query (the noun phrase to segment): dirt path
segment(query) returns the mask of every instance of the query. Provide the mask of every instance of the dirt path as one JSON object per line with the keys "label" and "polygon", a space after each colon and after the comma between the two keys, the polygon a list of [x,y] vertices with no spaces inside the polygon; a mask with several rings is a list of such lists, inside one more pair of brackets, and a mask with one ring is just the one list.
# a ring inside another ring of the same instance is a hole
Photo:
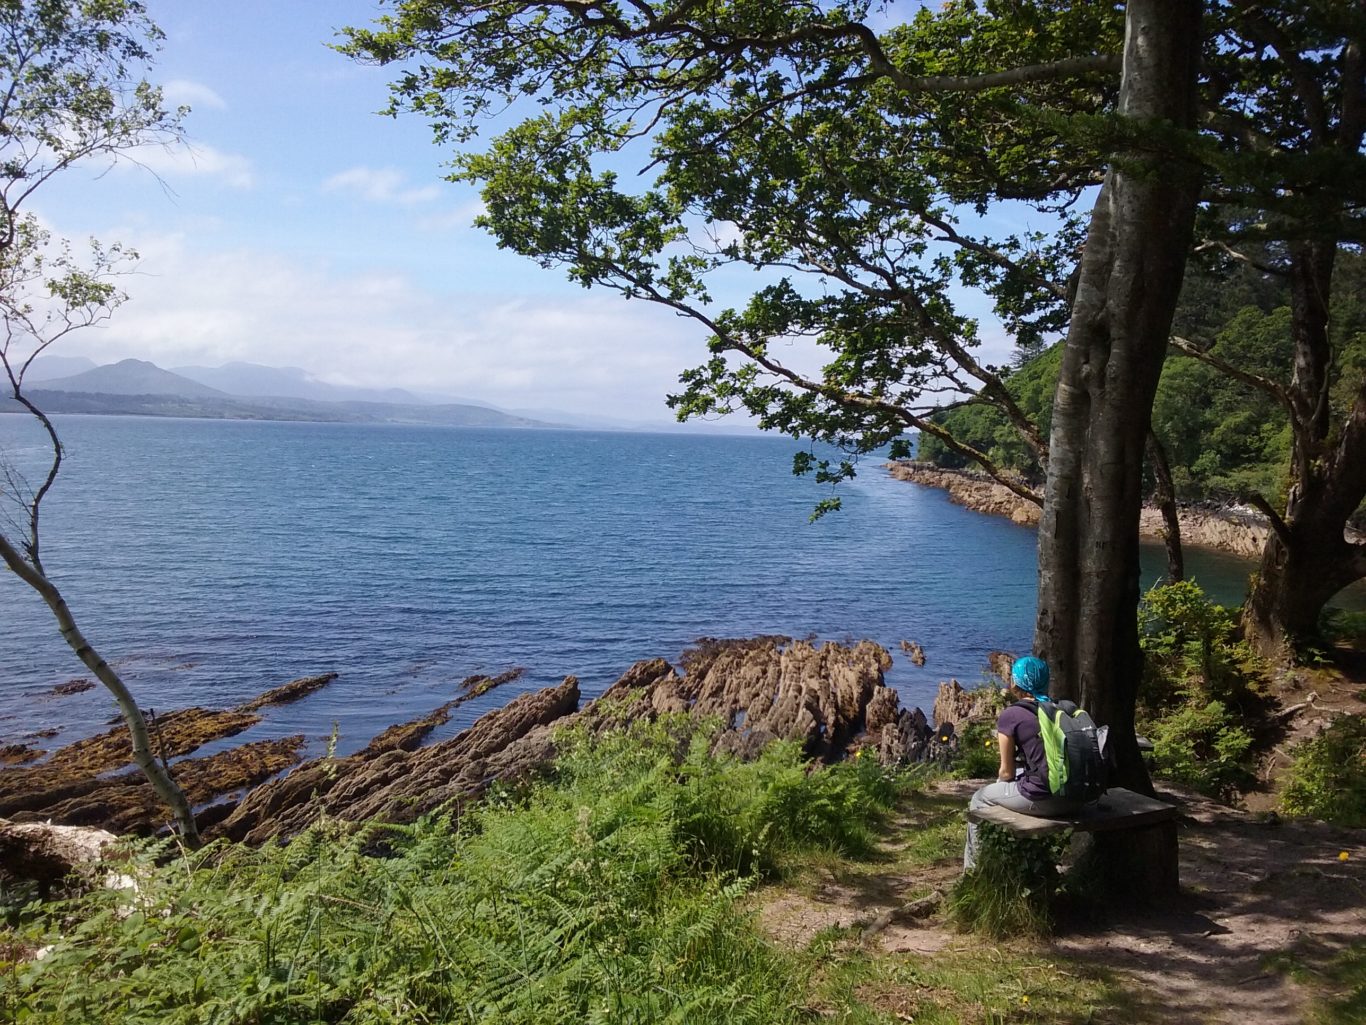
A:
{"label": "dirt path", "polygon": [[[1166,795],[1182,804],[1181,856],[1182,897],[1170,907],[1110,914],[1104,925],[1068,926],[1040,953],[1060,960],[1102,965],[1119,973],[1141,1008],[1157,1021],[1211,1025],[1297,1025],[1304,1021],[1310,993],[1271,961],[1287,953],[1308,966],[1323,965],[1351,944],[1366,941],[1366,831],[1287,821],[1223,807],[1194,793],[1179,791]],[[939,856],[929,868],[908,868],[901,855],[916,839],[917,818],[939,816],[950,802],[963,807],[976,783],[946,782],[919,798],[888,833],[884,867],[827,874],[803,886],[769,892],[759,910],[761,925],[780,942],[803,947],[822,930],[833,926],[853,931],[867,950],[882,956],[952,956],[953,951],[982,947],[983,941],[950,930],[939,913],[918,919],[898,910],[915,898],[935,891],[946,893],[959,872],[949,830],[943,834]]]}

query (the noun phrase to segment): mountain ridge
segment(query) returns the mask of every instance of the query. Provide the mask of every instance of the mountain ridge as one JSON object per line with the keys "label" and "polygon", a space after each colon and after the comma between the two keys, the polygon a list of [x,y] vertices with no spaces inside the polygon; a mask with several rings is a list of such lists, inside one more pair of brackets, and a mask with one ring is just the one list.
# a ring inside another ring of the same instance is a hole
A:
{"label": "mountain ridge", "polygon": [[[47,412],[104,415],[138,415],[222,419],[284,420],[322,422],[429,424],[443,426],[485,426],[546,428],[564,426],[506,412],[478,403],[427,403],[401,389],[379,390],[326,385],[299,368],[271,368],[253,364],[228,364],[220,380],[254,381],[268,389],[271,382],[295,382],[341,398],[317,399],[297,395],[235,394],[142,360],[127,359],[62,377],[45,377],[43,361],[34,361],[39,373],[26,394]],[[24,408],[11,397],[0,401],[0,412],[21,412]],[[409,401],[376,400],[367,396],[398,396]],[[214,369],[190,367],[190,371]]]}

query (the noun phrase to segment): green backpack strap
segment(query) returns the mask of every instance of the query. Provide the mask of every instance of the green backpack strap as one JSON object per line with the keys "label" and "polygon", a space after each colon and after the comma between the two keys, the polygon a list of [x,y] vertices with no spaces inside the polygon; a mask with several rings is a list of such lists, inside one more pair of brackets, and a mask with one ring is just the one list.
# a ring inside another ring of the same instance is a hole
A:
{"label": "green backpack strap", "polygon": [[1050,792],[1057,794],[1063,789],[1068,777],[1068,771],[1063,730],[1057,718],[1064,713],[1053,701],[1041,700],[1037,702],[1039,724],[1045,752]]}

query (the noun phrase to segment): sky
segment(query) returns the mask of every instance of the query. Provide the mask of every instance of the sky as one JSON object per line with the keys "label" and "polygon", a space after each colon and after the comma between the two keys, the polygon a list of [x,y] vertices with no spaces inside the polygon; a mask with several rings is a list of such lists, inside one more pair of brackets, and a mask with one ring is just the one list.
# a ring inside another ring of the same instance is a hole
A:
{"label": "sky", "polygon": [[470,224],[480,205],[474,188],[443,181],[449,153],[434,146],[427,123],[416,115],[381,116],[391,71],[352,62],[327,48],[341,26],[371,22],[380,9],[372,0],[234,0],[147,0],[148,13],[167,35],[151,75],[171,103],[189,105],[185,147],[139,151],[138,161],[73,169],[46,187],[31,207],[59,236],[124,243],[140,253],[137,272],[122,282],[130,298],[108,325],[67,337],[53,355],[85,355],[101,363],[133,357],[167,368],[241,361],[302,368],[329,382],[443,394],[513,409],[552,410],[661,424],[673,419],[664,401],[681,371],[706,360],[704,332],[668,311],[568,282],[562,272],[498,249],[491,236]]}

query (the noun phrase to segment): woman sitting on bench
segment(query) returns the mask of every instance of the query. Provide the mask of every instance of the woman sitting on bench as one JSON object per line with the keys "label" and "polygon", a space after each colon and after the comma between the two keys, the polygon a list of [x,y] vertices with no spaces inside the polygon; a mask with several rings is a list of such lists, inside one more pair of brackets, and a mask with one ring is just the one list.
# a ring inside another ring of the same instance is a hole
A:
{"label": "woman sitting on bench", "polygon": [[[1027,656],[1017,660],[1012,664],[1009,692],[1012,702],[999,716],[996,729],[1000,760],[997,781],[977,790],[971,799],[970,809],[975,810],[995,805],[1028,815],[1047,817],[1069,815],[1082,807],[1081,802],[1052,796],[1049,786],[1045,750],[1034,699],[1047,700],[1050,674],[1047,664],[1038,658]],[[971,871],[976,865],[978,824],[969,821],[964,857],[964,871]],[[1023,761],[1023,770],[1016,770],[1017,753]]]}

